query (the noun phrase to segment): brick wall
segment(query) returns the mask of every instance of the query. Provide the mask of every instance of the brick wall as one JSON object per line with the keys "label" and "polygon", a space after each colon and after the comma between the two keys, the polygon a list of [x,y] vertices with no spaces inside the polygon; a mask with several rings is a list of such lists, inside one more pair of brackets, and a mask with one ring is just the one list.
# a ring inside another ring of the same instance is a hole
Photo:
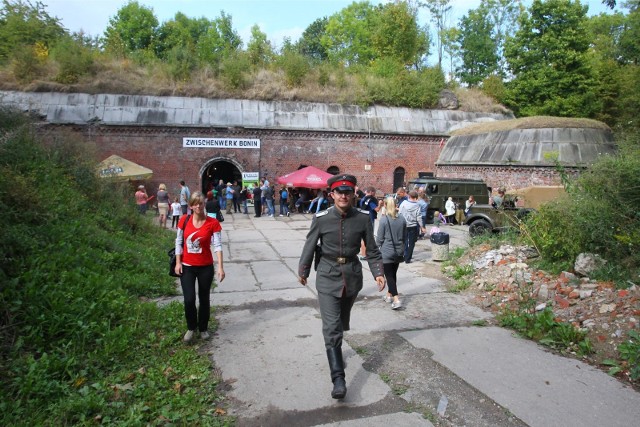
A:
{"label": "brick wall", "polygon": [[[435,170],[435,163],[446,140],[442,137],[426,136],[409,136],[351,133],[313,132],[237,129],[239,130],[166,127],[60,126],[81,135],[83,139],[95,143],[101,160],[113,153],[153,170],[153,178],[148,181],[148,190],[157,188],[159,183],[165,183],[172,194],[179,189],[178,181],[184,179],[192,190],[201,188],[202,172],[207,165],[217,160],[222,160],[235,164],[241,172],[260,172],[260,176],[267,175],[275,183],[275,178],[298,169],[302,165],[312,165],[324,171],[333,166],[341,171],[355,174],[362,186],[373,186],[381,193],[393,192],[394,171],[398,168],[405,169],[405,181],[418,176],[418,172]],[[225,138],[256,138],[262,140],[260,149],[183,148],[182,137]]]}
{"label": "brick wall", "polygon": [[[526,167],[508,166],[445,166],[439,165],[437,168],[437,176],[453,178],[481,179],[485,181],[489,187],[496,189],[500,187],[504,187],[508,190],[518,189],[530,186],[538,186],[561,185],[560,176],[554,167],[540,167],[530,166]],[[570,176],[575,176],[583,169],[572,168],[568,168],[564,171]]]}

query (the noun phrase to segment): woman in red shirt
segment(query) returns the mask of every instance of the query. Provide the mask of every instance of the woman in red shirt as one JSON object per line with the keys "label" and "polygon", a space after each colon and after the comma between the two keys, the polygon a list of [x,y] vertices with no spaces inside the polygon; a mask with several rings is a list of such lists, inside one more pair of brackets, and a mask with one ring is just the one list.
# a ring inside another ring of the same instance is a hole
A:
{"label": "woman in red shirt", "polygon": [[[184,300],[186,321],[188,329],[183,338],[185,342],[192,341],[197,326],[201,339],[208,339],[210,335],[207,330],[210,313],[210,293],[214,272],[212,248],[216,255],[218,267],[217,278],[219,283],[223,281],[225,277],[223,266],[223,255],[221,241],[221,226],[217,219],[207,216],[205,209],[205,196],[200,192],[194,192],[189,199],[189,205],[193,213],[191,216],[183,215],[179,221],[175,247],[176,259],[175,271],[180,277]],[[196,295],[195,288],[196,278],[198,282],[198,296],[200,303],[199,309],[196,308]]]}

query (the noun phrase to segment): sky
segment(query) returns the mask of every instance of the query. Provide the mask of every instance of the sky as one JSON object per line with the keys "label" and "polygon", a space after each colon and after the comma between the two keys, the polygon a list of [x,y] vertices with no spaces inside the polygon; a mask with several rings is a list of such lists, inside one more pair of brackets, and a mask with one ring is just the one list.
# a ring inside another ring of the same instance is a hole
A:
{"label": "sky", "polygon": [[[241,36],[246,46],[250,36],[250,29],[254,24],[258,24],[262,32],[266,33],[269,40],[277,47],[281,46],[285,35],[295,42],[309,25],[319,18],[330,16],[351,4],[354,0],[138,0],[138,3],[152,8],[155,15],[160,23],[172,19],[178,11],[191,18],[203,17],[211,19],[219,18],[221,10],[231,16],[234,28]],[[118,10],[129,2],[126,0],[41,0],[49,14],[60,19],[63,26],[72,32],[83,31],[91,36],[102,35],[108,24],[110,18],[115,16]],[[450,22],[451,26],[469,10],[478,7],[480,0],[451,0],[452,9]],[[607,10],[602,4],[601,0],[582,0],[582,4],[588,4],[590,16]],[[428,14],[424,11],[419,17],[421,26],[428,22]],[[389,0],[369,0],[373,4],[385,3]],[[530,4],[531,0],[525,0],[526,5]]]}

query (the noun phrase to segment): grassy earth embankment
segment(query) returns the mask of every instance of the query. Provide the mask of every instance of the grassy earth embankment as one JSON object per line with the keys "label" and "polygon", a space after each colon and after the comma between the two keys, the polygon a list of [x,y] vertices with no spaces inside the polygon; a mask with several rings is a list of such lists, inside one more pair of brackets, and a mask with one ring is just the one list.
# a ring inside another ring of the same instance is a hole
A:
{"label": "grassy earth embankment", "polygon": [[132,203],[132,190],[129,184],[118,184],[101,180],[95,174],[96,160],[86,145],[62,134],[54,136],[52,145],[44,147],[27,118],[14,112],[3,109],[0,113],[0,207],[4,217],[0,264],[0,373],[1,381],[0,425],[147,425],[181,423],[219,426],[233,424],[233,419],[216,410],[216,402],[222,398],[216,391],[218,379],[214,376],[211,361],[194,347],[182,345],[181,337],[184,325],[182,304],[175,303],[161,308],[147,299],[175,293],[175,281],[165,273],[168,267],[166,252],[174,238],[137,213]]}

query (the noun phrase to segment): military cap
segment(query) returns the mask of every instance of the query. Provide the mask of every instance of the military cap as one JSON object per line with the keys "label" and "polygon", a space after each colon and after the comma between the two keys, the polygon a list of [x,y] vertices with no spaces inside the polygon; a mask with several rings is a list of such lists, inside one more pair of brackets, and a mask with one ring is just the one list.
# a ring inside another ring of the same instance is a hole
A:
{"label": "military cap", "polygon": [[327,180],[327,184],[332,191],[336,189],[340,191],[354,191],[357,183],[357,179],[355,176],[348,174],[340,174],[332,177]]}

